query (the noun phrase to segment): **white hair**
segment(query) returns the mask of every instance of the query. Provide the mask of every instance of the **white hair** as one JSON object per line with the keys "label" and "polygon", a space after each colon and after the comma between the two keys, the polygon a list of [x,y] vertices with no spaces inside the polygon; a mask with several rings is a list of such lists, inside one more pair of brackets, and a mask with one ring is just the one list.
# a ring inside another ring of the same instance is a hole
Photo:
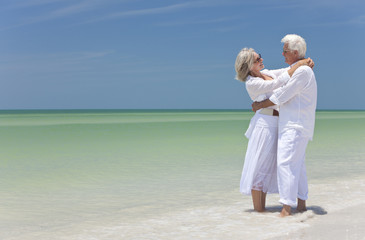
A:
{"label": "white hair", "polygon": [[288,45],[288,49],[292,51],[296,50],[298,52],[298,56],[301,58],[304,58],[306,53],[306,43],[304,39],[300,36],[295,34],[288,34],[280,41],[285,44],[287,43]]}
{"label": "white hair", "polygon": [[245,82],[247,77],[249,74],[249,73],[254,61],[254,49],[250,48],[244,48],[238,53],[235,64],[236,76],[235,80],[236,79],[240,81]]}

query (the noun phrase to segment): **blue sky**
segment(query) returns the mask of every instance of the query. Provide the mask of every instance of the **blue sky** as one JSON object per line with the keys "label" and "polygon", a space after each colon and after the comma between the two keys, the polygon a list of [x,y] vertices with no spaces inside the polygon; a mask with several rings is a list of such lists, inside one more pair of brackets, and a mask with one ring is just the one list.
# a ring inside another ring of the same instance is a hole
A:
{"label": "blue sky", "polygon": [[306,39],[308,48],[307,55],[315,60],[315,69],[318,85],[318,109],[365,109],[364,97],[365,79],[360,70],[364,68],[365,38],[365,2],[361,0],[310,0],[306,1],[272,0],[251,1],[227,0],[164,1],[154,0],[2,0],[0,11],[0,109],[249,109],[251,104],[243,83],[235,80],[234,62],[237,54],[242,47],[252,47],[263,56],[265,67],[271,69],[286,67],[282,53],[281,38],[288,33],[297,33]]}

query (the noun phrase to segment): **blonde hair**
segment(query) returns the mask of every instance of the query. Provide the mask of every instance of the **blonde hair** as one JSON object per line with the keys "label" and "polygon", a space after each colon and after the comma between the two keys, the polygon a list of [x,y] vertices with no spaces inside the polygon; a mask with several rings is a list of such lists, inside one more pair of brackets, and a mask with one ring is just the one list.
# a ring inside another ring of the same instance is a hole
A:
{"label": "blonde hair", "polygon": [[250,48],[244,48],[238,53],[235,64],[236,75],[235,79],[240,81],[245,82],[247,77],[249,74],[249,73],[254,61],[254,49]]}

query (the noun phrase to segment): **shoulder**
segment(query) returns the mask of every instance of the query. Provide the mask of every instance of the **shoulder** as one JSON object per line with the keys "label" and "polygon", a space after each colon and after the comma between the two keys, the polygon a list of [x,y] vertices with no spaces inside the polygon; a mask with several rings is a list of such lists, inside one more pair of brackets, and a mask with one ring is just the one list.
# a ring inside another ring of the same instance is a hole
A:
{"label": "shoulder", "polygon": [[262,78],[258,77],[254,77],[249,75],[246,80],[246,84],[249,84],[257,81],[264,80]]}
{"label": "shoulder", "polygon": [[268,75],[274,78],[277,77],[278,77],[285,72],[289,70],[289,67],[285,67],[287,68],[273,69],[274,70],[265,69],[265,73],[263,74]]}
{"label": "shoulder", "polygon": [[271,71],[268,69],[264,69],[260,71],[264,74],[267,74]]}
{"label": "shoulder", "polygon": [[253,85],[254,79],[253,77],[249,76],[248,76],[245,82],[246,89],[247,88],[248,88]]}
{"label": "shoulder", "polygon": [[312,67],[311,69],[309,66],[305,65],[303,66],[301,66],[296,70],[300,72],[313,73]]}
{"label": "shoulder", "polygon": [[308,67],[310,66],[305,65],[300,67],[299,68],[299,69],[303,69],[301,70],[312,72],[312,68]]}
{"label": "shoulder", "polygon": [[260,84],[261,81],[265,81],[261,78],[257,77],[248,76],[245,83],[247,89],[254,88],[259,84]]}
{"label": "shoulder", "polygon": [[273,78],[277,77],[276,76],[274,71],[268,69],[265,69],[261,70],[261,73],[265,75],[269,76]]}
{"label": "shoulder", "polygon": [[252,76],[248,75],[245,82],[246,85],[252,81]]}
{"label": "shoulder", "polygon": [[313,75],[314,73],[312,69],[313,68],[311,68],[308,66],[301,66],[294,72],[293,76],[297,75],[298,76],[304,76],[309,77]]}

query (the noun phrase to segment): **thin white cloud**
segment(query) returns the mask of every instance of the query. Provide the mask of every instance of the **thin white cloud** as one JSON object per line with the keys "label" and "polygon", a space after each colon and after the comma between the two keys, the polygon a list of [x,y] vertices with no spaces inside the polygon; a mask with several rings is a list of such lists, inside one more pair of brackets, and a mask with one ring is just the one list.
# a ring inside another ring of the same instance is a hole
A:
{"label": "thin white cloud", "polygon": [[346,0],[348,1],[340,0],[320,0],[322,1],[314,0],[310,0],[298,2],[299,1],[283,0],[277,0],[273,1],[269,0],[262,0],[259,2],[249,3],[255,5],[262,6],[263,8],[276,10],[277,9],[302,9],[300,10],[307,9],[312,10],[316,9],[320,9],[325,10],[338,8],[336,9],[348,8],[346,9],[353,8],[363,8],[364,4],[363,0]]}
{"label": "thin white cloud", "polygon": [[341,0],[323,0],[319,1],[315,0],[310,1],[312,2],[307,2],[309,5],[310,6],[328,8],[337,8],[362,7],[360,6],[364,7],[364,1],[362,0],[345,0],[347,1]]}
{"label": "thin white cloud", "polygon": [[[4,76],[35,76],[46,79],[50,76],[61,75],[77,75],[96,74],[120,76],[124,74],[135,74],[139,75],[154,74],[174,74],[178,73],[185,74],[200,74],[214,71],[216,69],[226,69],[231,67],[231,64],[219,63],[215,62],[209,63],[187,63],[182,65],[178,65],[158,62],[152,63],[144,58],[133,56],[121,56],[112,50],[107,50],[103,51],[93,51],[73,52],[29,55],[22,55],[0,56],[0,70]],[[142,68],[139,66],[147,66]]]}
{"label": "thin white cloud", "polygon": [[71,0],[27,0],[25,1],[12,1],[10,5],[5,5],[5,8],[8,9],[14,9],[31,7],[45,5],[53,4],[54,3],[70,1]]}
{"label": "thin white cloud", "polygon": [[90,23],[108,20],[126,17],[140,16],[147,15],[151,15],[164,13],[177,11],[183,9],[185,9],[191,6],[191,3],[183,3],[181,4],[177,4],[161,7],[152,8],[136,10],[124,11],[120,12],[112,13],[106,16],[87,21],[87,22],[84,23]]}
{"label": "thin white cloud", "polygon": [[[12,25],[0,28],[0,31],[24,26],[47,21],[59,18],[67,17],[71,15],[75,15],[83,12],[96,10],[102,6],[124,2],[131,1],[131,0],[118,1],[114,0],[104,1],[106,0],[87,0],[76,2],[68,0],[30,0],[29,2],[25,1],[17,2],[11,7],[16,8],[22,8],[57,3],[74,3],[74,4],[51,11],[49,13],[26,19],[20,23],[16,23]],[[125,11],[108,13],[106,15],[85,21],[81,24],[91,23],[128,17],[152,15],[170,13],[190,8],[213,7],[223,5],[236,4],[240,2],[236,0],[228,0],[224,1],[220,0],[199,0],[195,1],[190,1],[166,6],[142,9]]]}
{"label": "thin white cloud", "polygon": [[365,15],[361,15],[363,16],[359,16],[348,21],[349,24],[364,25],[365,25]]}
{"label": "thin white cloud", "polygon": [[90,69],[89,65],[104,61],[106,59],[110,58],[115,51],[109,50],[104,51],[91,51],[77,52],[55,53],[48,54],[26,55],[22,55],[0,56],[0,63],[1,61],[0,70],[4,73],[36,73],[51,72],[60,71],[58,72],[67,71],[65,72],[74,71],[78,71],[78,69]]}
{"label": "thin white cloud", "polygon": [[170,13],[186,9],[193,8],[212,7],[221,5],[234,4],[238,2],[235,0],[228,0],[224,1],[218,0],[202,0],[198,1],[192,1],[176,4],[166,6],[151,8],[135,10],[124,11],[111,13],[105,16],[89,20],[83,23],[90,23],[109,20],[128,17],[141,16],[161,14],[166,13]]}
{"label": "thin white cloud", "polygon": [[228,22],[234,20],[236,20],[242,18],[241,16],[236,16],[234,17],[226,17],[210,19],[192,19],[184,21],[166,22],[157,24],[155,25],[162,26],[174,26],[185,25],[200,24],[204,24],[219,23]]}
{"label": "thin white cloud", "polygon": [[99,0],[87,0],[89,1],[84,1],[80,3],[76,4],[66,7],[56,10],[45,16],[45,18],[46,20],[54,18],[58,18],[67,16],[78,13],[92,10],[103,4],[103,2]]}
{"label": "thin white cloud", "polygon": [[[20,23],[11,25],[6,27],[0,28],[0,31],[20,27],[50,20],[65,17],[87,11],[90,11],[95,9],[105,2],[101,1],[103,0],[86,0],[88,1],[83,1],[69,6],[60,8],[56,10],[52,11],[47,14],[35,17],[30,18],[21,22]],[[48,1],[33,1],[33,4],[36,4],[36,2],[39,4],[48,2],[49,3],[57,1],[55,0],[46,0]],[[59,1],[61,0],[56,0]]]}
{"label": "thin white cloud", "polygon": [[241,29],[246,28],[246,26],[244,25],[236,25],[234,26],[219,27],[212,29],[212,30],[216,32],[219,32],[223,33],[228,32],[237,31]]}
{"label": "thin white cloud", "polygon": [[301,27],[335,27],[351,25],[354,26],[361,26],[365,25],[365,15],[361,15],[363,16],[357,16],[351,19],[345,19],[334,21],[328,21],[324,22],[307,24],[301,25]]}

